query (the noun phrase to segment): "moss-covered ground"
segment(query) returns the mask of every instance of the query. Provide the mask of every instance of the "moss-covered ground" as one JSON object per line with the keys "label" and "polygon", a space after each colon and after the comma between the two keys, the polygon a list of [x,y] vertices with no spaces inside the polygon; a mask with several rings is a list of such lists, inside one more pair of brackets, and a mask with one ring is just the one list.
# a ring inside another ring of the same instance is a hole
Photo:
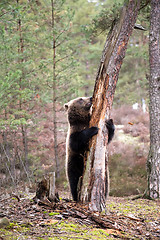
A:
{"label": "moss-covered ground", "polygon": [[67,240],[74,239],[79,240],[86,239],[84,240],[113,239],[133,239],[140,240],[145,239],[156,240],[160,239],[160,201],[154,201],[142,199],[132,200],[129,198],[123,198],[109,197],[106,206],[106,211],[96,215],[107,221],[108,221],[111,227],[102,227],[95,222],[91,221],[91,217],[84,217],[86,214],[73,216],[72,212],[75,205],[67,210],[67,205],[66,205],[66,210],[62,210],[52,209],[46,206],[40,206],[25,198],[18,201],[14,198],[9,199],[0,203],[1,207],[1,219],[7,217],[9,221],[9,224],[0,228],[0,240],[17,240],[30,239],[32,240],[37,239],[54,240],[58,239]]}

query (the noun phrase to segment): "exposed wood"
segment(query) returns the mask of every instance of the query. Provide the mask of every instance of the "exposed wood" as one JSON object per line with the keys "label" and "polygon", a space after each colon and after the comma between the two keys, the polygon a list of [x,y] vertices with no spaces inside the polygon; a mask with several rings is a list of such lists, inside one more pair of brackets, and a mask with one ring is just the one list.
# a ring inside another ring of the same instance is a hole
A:
{"label": "exposed wood", "polygon": [[51,172],[49,175],[49,194],[48,199],[52,202],[57,202],[58,200],[56,193],[55,178],[55,172]]}
{"label": "exposed wood", "polygon": [[92,115],[90,123],[90,126],[99,126],[99,133],[92,140],[90,147],[90,152],[87,157],[87,162],[86,171],[84,175],[82,187],[80,196],[81,200],[86,200],[90,201],[90,209],[96,211],[101,211],[105,209],[105,200],[108,193],[108,173],[107,169],[108,163],[108,155],[106,146],[107,146],[108,139],[107,130],[105,122],[109,118],[112,105],[113,101],[114,94],[119,73],[126,50],[129,38],[133,30],[135,24],[140,3],[140,0],[129,0],[123,7],[119,21],[115,22],[109,34],[105,44],[98,72],[96,79],[94,91],[93,96],[93,104]]}
{"label": "exposed wood", "polygon": [[48,192],[49,188],[48,183],[46,178],[44,177],[41,182],[38,183],[36,191],[36,195],[33,199],[36,203],[38,199],[44,199]]}
{"label": "exposed wood", "polygon": [[52,206],[51,202],[57,202],[59,201],[59,197],[58,193],[56,189],[55,182],[55,172],[51,172],[48,177],[43,177],[43,179],[38,183],[36,191],[36,196],[32,199],[36,202],[39,202],[41,204]]}

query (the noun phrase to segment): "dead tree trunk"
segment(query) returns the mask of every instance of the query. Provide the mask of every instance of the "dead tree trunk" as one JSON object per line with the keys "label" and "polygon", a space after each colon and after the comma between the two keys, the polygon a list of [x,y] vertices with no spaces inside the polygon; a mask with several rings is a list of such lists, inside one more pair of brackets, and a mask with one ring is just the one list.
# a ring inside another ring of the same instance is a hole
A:
{"label": "dead tree trunk", "polygon": [[149,196],[152,198],[160,198],[160,0],[151,0],[151,7],[150,30],[149,47],[150,69],[149,89],[150,95],[150,148],[147,165],[148,169],[148,184]]}
{"label": "dead tree trunk", "polygon": [[108,189],[108,179],[107,172],[108,158],[107,147],[106,149],[108,138],[107,130],[105,122],[109,117],[119,73],[126,50],[129,39],[135,24],[139,7],[140,0],[130,0],[123,7],[119,21],[116,22],[112,28],[109,34],[105,44],[98,72],[96,79],[93,97],[93,104],[92,115],[90,123],[90,126],[95,126],[95,125],[99,127],[99,132],[97,136],[93,137],[92,141],[90,144],[90,151],[87,157],[87,162],[86,170],[84,174],[80,196],[81,200],[88,200],[90,203],[90,209],[94,211],[102,211],[105,207],[105,201]]}
{"label": "dead tree trunk", "polygon": [[59,197],[58,193],[56,189],[55,182],[55,172],[50,172],[48,176],[43,177],[42,181],[38,183],[36,191],[36,196],[32,199],[36,202],[39,202],[37,201],[41,200],[40,204],[48,204],[52,202],[57,202],[59,201]]}

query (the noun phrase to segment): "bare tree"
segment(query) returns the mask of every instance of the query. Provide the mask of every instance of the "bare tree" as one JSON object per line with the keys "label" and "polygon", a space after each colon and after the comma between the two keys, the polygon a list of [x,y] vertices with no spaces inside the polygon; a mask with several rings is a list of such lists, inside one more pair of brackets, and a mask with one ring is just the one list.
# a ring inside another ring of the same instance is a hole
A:
{"label": "bare tree", "polygon": [[48,86],[52,91],[52,103],[53,123],[54,129],[53,127],[54,145],[54,159],[56,166],[56,177],[59,178],[60,176],[60,157],[58,149],[59,144],[58,131],[58,127],[60,122],[58,119],[58,100],[62,101],[65,97],[71,93],[71,88],[69,89],[70,82],[69,80],[73,76],[74,68],[75,63],[72,57],[76,53],[76,48],[72,46],[71,41],[72,37],[72,33],[71,29],[72,25],[71,22],[73,18],[73,13],[68,9],[63,12],[65,13],[61,15],[62,9],[66,9],[64,5],[65,1],[51,0],[51,22],[52,54],[52,74],[51,81],[46,81],[48,82]]}
{"label": "bare tree", "polygon": [[53,69],[53,79],[52,77],[53,82],[52,83],[53,97],[52,102],[53,100],[53,121],[54,127],[53,131],[54,139],[54,150],[56,166],[56,170],[57,178],[61,177],[60,176],[60,170],[58,154],[58,148],[57,131],[57,116],[56,107],[57,89],[56,89],[57,87],[56,82],[57,84],[56,73],[56,41],[54,32],[55,24],[55,15],[54,2],[55,1],[51,0],[52,12],[52,18],[51,22],[52,28],[52,35],[53,53],[52,51],[53,63],[52,67]]}
{"label": "bare tree", "polygon": [[149,86],[150,100],[150,148],[147,165],[148,169],[148,184],[149,196],[152,198],[160,198],[160,0],[151,0],[151,7],[150,24],[149,47],[150,72]]}
{"label": "bare tree", "polygon": [[97,136],[93,137],[92,141],[90,145],[90,152],[88,156],[86,161],[87,165],[83,180],[80,196],[81,199],[90,201],[90,209],[96,211],[102,211],[105,207],[105,201],[108,191],[108,176],[107,172],[108,162],[107,144],[108,140],[107,135],[107,130],[105,122],[109,118],[113,100],[114,94],[119,73],[126,50],[128,42],[136,21],[137,16],[140,3],[140,0],[129,0],[124,6],[121,13],[120,19],[115,23],[110,32],[105,44],[96,80],[93,97],[93,108],[90,126],[95,126],[96,124],[99,128],[99,132]]}

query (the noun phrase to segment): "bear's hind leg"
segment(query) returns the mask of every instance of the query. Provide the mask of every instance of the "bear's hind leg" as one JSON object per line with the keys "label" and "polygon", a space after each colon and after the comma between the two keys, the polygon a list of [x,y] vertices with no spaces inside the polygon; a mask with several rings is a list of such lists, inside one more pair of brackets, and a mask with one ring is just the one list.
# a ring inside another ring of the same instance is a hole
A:
{"label": "bear's hind leg", "polygon": [[69,178],[70,188],[73,200],[76,201],[78,200],[77,186],[78,184],[79,178],[72,176]]}
{"label": "bear's hind leg", "polygon": [[77,185],[78,187],[79,178],[82,176],[83,172],[83,166],[84,168],[83,160],[83,156],[79,154],[76,154],[72,156],[68,161],[68,178],[71,192],[73,200],[76,201],[78,200]]}

